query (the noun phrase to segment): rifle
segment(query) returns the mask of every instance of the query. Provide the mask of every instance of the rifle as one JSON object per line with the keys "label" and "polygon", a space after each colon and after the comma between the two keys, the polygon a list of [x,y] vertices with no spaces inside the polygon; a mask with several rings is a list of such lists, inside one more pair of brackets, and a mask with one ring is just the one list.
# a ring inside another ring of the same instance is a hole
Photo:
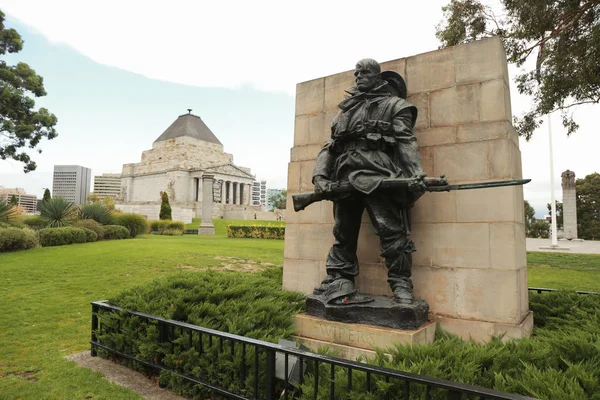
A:
{"label": "rifle", "polygon": [[[414,192],[424,191],[425,192],[446,192],[456,190],[465,190],[509,186],[528,184],[532,179],[523,179],[483,182],[459,184],[449,184],[445,176],[438,177],[408,178],[389,178],[382,181],[376,190],[395,189],[407,189]],[[356,188],[346,181],[330,183],[328,188],[325,192],[319,193],[310,192],[292,195],[293,204],[296,212],[303,210],[312,203],[324,200],[328,200],[331,195],[356,192]]]}

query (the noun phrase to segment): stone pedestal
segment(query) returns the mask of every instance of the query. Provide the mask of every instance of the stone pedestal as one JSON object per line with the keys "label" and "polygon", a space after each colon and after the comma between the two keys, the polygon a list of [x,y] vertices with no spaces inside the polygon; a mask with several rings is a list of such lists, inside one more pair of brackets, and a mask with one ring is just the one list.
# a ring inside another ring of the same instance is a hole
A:
{"label": "stone pedestal", "polygon": [[[430,308],[430,319],[439,320],[442,328],[461,335],[478,324],[486,329],[475,340],[486,341],[492,337],[509,331],[514,338],[529,336],[530,331],[522,323],[529,314],[528,301],[523,192],[520,185],[477,190],[423,194],[412,210],[412,237],[417,249],[413,256],[413,280],[415,296],[426,301]],[[383,63],[381,69],[397,71],[405,78],[409,92],[408,101],[419,109],[415,132],[425,171],[430,176],[446,175],[451,184],[523,178],[518,137],[511,123],[512,118],[506,55],[499,38],[492,38]],[[353,70],[297,84],[294,144],[288,170],[288,191],[283,288],[309,294],[326,277],[325,258],[333,242],[333,220],[332,203],[325,201],[313,204],[300,213],[293,212],[291,194],[313,191],[312,174],[317,154],[331,135],[330,125],[346,89],[353,86]],[[361,272],[355,281],[360,293],[391,296],[386,269],[379,254],[379,241],[365,212],[362,223],[357,252]]]}
{"label": "stone pedestal", "polygon": [[296,332],[295,339],[315,351],[321,346],[329,346],[341,352],[340,356],[347,359],[354,360],[361,355],[373,357],[377,348],[384,349],[395,344],[427,344],[433,342],[435,335],[435,322],[427,322],[418,329],[414,330],[401,330],[370,325],[345,323],[326,320],[305,314],[296,315],[295,324]]}
{"label": "stone pedestal", "polygon": [[577,219],[576,196],[576,191],[575,172],[566,169],[561,175],[562,180],[563,218],[563,227],[564,237],[569,240],[577,239]]}
{"label": "stone pedestal", "polygon": [[199,235],[211,236],[215,236],[215,230],[212,221],[213,195],[213,175],[203,175],[202,180],[202,220],[199,226],[198,231]]}

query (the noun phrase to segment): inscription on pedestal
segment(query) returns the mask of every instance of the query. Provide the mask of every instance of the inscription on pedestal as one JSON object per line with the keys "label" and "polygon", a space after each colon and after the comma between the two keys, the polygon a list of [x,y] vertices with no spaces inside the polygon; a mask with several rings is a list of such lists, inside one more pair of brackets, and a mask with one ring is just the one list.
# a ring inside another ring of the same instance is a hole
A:
{"label": "inscription on pedestal", "polygon": [[362,347],[366,345],[372,348],[375,344],[375,339],[373,334],[346,328],[342,326],[334,326],[329,324],[319,323],[317,326],[322,336],[332,342],[345,343]]}

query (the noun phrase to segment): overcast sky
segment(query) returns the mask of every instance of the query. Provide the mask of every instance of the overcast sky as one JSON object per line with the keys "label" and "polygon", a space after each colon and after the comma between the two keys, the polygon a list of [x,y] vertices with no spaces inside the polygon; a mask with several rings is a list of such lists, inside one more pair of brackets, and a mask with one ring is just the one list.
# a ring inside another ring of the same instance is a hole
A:
{"label": "overcast sky", "polygon": [[[50,187],[53,164],[78,164],[92,168],[92,173],[120,172],[123,163],[139,162],[141,155],[178,115],[192,107],[224,144],[226,152],[232,153],[236,164],[251,168],[257,178],[268,180],[269,187],[285,187],[290,150],[293,142],[294,93],[296,83],[350,69],[359,58],[370,57],[382,62],[436,49],[435,27],[442,19],[441,7],[449,0],[356,2],[352,1],[304,1],[295,3],[282,1],[136,1],[0,0],[0,7],[7,15],[7,25],[16,28],[26,39],[25,49],[9,62],[26,61],[44,78],[48,95],[36,103],[50,109],[59,118],[58,139],[42,142],[43,155],[36,156],[38,171],[25,175],[17,162],[0,162],[0,186],[22,188],[41,197],[44,187]],[[599,106],[578,109],[575,116],[582,128],[568,139],[557,115],[552,118],[557,199],[561,199],[560,172],[571,168],[579,178],[597,170]],[[547,124],[528,143],[521,140],[524,177],[534,179],[525,189],[525,195],[541,217],[550,198],[550,183]],[[514,83],[511,88],[513,114],[519,115],[528,107],[529,99],[518,95]],[[511,67],[513,77],[518,71]]]}

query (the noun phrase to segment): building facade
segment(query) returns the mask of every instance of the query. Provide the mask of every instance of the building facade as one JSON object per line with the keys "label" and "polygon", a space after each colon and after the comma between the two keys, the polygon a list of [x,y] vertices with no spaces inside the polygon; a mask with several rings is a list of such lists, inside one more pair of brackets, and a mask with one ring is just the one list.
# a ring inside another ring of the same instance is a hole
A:
{"label": "building facade", "polygon": [[0,202],[7,203],[11,202],[12,196],[16,198],[18,206],[23,208],[26,212],[32,214],[37,211],[37,198],[35,195],[27,194],[25,190],[21,188],[0,188]]}
{"label": "building facade", "polygon": [[74,165],[54,165],[52,198],[61,197],[70,202],[76,204],[86,204],[87,196],[90,192],[91,178],[91,169],[82,166]]}
{"label": "building facade", "polygon": [[107,195],[115,199],[120,199],[121,189],[121,174],[108,173],[104,173],[99,176],[94,176],[94,180],[93,193],[99,196],[100,199],[104,199]]}
{"label": "building facade", "polygon": [[139,163],[124,164],[121,176],[121,201],[117,202],[116,207],[126,212],[134,212],[144,215],[149,219],[158,219],[160,204],[160,192],[168,193],[173,219],[189,223],[195,217],[200,217],[202,208],[202,177],[209,175],[213,177],[213,217],[229,219],[249,219],[248,216],[261,209],[252,206],[252,186],[255,179],[249,168],[234,165],[232,155],[224,152],[222,144],[200,117],[189,112],[177,118],[154,142],[151,149],[143,152]]}
{"label": "building facade", "polygon": [[262,180],[263,181],[254,181],[252,188],[252,204],[256,206],[267,207],[267,194],[266,181]]}

